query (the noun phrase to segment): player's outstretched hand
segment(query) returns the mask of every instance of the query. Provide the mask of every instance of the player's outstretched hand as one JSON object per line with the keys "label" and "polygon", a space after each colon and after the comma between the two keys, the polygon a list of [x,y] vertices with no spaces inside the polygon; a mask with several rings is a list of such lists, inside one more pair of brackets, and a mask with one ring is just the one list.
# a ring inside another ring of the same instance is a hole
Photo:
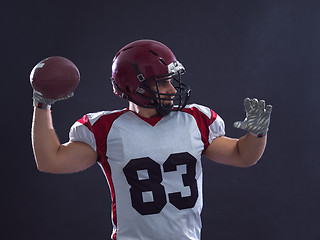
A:
{"label": "player's outstretched hand", "polygon": [[33,90],[33,105],[38,107],[41,108],[46,109],[50,109],[52,104],[53,104],[58,101],[63,100],[70,98],[74,96],[74,93],[72,92],[68,95],[65,97],[57,99],[50,99],[44,98],[42,94],[39,92],[35,90]]}
{"label": "player's outstretched hand", "polygon": [[246,117],[243,122],[239,121],[234,123],[234,127],[242,129],[250,132],[254,135],[258,137],[262,137],[266,135],[270,123],[270,119],[272,110],[272,106],[270,105],[265,106],[265,100],[260,100],[247,98],[245,99],[244,100],[244,106],[246,114]]}

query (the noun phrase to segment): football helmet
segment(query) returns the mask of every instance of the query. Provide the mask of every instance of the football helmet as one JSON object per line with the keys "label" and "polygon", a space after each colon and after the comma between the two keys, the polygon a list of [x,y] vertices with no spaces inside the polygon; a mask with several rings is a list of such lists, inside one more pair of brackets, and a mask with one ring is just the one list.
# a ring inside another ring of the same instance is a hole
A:
{"label": "football helmet", "polygon": [[[177,110],[178,111],[184,108],[190,98],[191,90],[187,85],[181,82],[181,76],[185,73],[185,69],[181,63],[176,58],[170,49],[160,42],[152,40],[138,40],[128,44],[119,50],[113,59],[112,68],[112,75],[111,79],[114,93],[118,96],[123,98],[136,104],[139,106],[149,108],[155,108],[159,114],[166,115],[173,110]],[[168,79],[172,80],[171,83],[177,91],[174,94],[160,93],[158,83]],[[162,104],[163,100],[173,100],[175,106]],[[151,88],[152,85],[157,87]]]}

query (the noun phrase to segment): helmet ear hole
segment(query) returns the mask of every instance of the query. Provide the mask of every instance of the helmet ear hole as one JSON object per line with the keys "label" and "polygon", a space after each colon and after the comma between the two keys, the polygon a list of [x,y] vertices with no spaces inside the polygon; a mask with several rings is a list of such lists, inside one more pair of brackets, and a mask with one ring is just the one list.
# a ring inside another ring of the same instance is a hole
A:
{"label": "helmet ear hole", "polygon": [[131,92],[129,86],[126,86],[127,93],[128,92],[132,93]]}

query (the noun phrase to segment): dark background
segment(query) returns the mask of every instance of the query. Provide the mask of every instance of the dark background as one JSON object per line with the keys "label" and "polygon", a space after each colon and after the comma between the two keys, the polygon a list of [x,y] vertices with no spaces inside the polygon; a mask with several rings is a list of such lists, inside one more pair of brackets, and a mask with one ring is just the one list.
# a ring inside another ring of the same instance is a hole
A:
{"label": "dark background", "polygon": [[1,73],[2,81],[1,106],[2,110],[1,125],[1,172],[1,239],[61,239],[108,239],[111,233],[110,210],[110,194],[102,172],[97,165],[77,174],[56,175],[41,173],[36,168],[31,147],[30,132],[33,112],[29,74],[34,65],[48,56],[60,55],[71,59],[78,67],[81,73],[81,82],[72,99],[56,103],[52,109],[55,128],[62,143],[68,140],[69,127],[85,113],[126,107],[126,102],[113,95],[109,79],[112,59],[118,49],[129,42],[143,38],[157,39],[170,47],[188,71],[183,80],[194,90],[191,101],[211,107],[225,119],[227,136],[239,137],[245,132],[232,128],[232,122],[244,119],[243,102],[244,97],[256,97],[274,105],[266,152],[257,165],[244,169],[218,165],[204,158],[204,201],[202,238],[222,240],[307,240],[320,239],[319,219],[320,187],[320,171],[318,138],[319,130],[319,118],[320,0],[270,0],[146,1],[118,1],[33,0],[29,1],[7,1],[1,4]]}

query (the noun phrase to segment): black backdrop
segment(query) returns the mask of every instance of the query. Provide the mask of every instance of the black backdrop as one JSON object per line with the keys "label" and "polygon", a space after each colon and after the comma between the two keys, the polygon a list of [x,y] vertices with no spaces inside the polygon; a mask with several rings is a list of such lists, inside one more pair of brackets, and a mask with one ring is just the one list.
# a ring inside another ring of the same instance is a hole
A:
{"label": "black backdrop", "polygon": [[2,81],[1,106],[2,110],[1,125],[2,136],[1,141],[2,156],[1,163],[1,197],[2,201],[1,220],[1,239],[109,239],[111,231],[110,212],[110,195],[103,175],[97,165],[77,174],[57,175],[47,174],[37,171],[32,152],[30,134],[32,115],[32,92],[29,82],[29,75],[33,66],[45,57],[59,55],[69,58],[77,65],[81,73],[81,82],[72,99],[57,103],[53,107],[54,125],[62,143],[67,141],[69,128],[73,122],[88,112],[126,107],[126,102],[113,95],[109,78],[112,58],[119,48],[131,41],[143,38],[156,39],[168,45],[188,70],[184,80],[192,87],[193,93],[191,101],[211,107],[225,119],[227,136],[238,137],[245,133],[232,127],[233,121],[244,119],[243,102],[244,97],[255,97],[264,99],[274,106],[267,147],[263,157],[255,167],[243,169],[216,164],[204,158],[204,202],[202,239],[207,240],[215,239],[222,240],[260,239],[273,240],[302,239],[307,240],[320,239],[319,219],[320,181],[319,173],[320,169],[318,140],[319,126],[319,82],[320,2],[316,0],[257,0],[159,1],[120,1],[31,0],[27,1],[7,1],[1,4],[1,65]]}

